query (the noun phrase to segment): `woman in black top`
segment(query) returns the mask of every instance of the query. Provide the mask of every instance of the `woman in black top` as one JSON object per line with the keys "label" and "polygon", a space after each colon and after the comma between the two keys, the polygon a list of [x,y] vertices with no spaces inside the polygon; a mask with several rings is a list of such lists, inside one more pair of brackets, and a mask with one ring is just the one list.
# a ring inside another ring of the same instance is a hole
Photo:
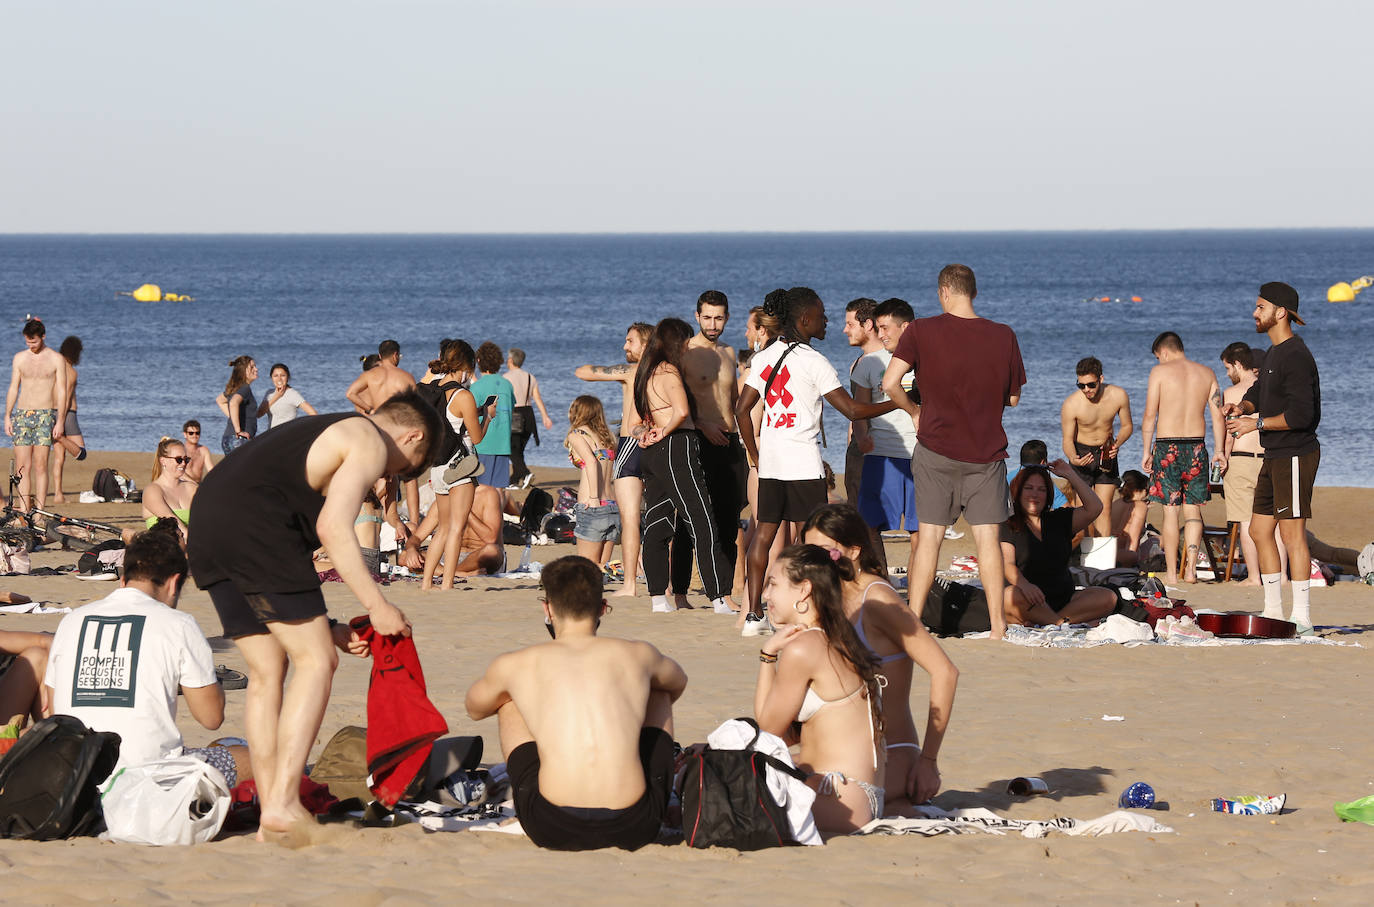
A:
{"label": "woman in black top", "polygon": [[[1013,514],[1001,527],[1001,546],[1007,583],[1004,595],[1004,610],[1008,624],[1039,625],[1092,622],[1110,613],[1116,605],[1116,592],[1097,586],[1077,591],[1068,567],[1075,535],[1087,529],[1102,510],[1101,501],[1088,483],[1062,459],[1053,461],[1049,468],[1023,467],[1011,484]],[[1084,506],[1046,510],[1052,494],[1051,472],[1069,481]]]}

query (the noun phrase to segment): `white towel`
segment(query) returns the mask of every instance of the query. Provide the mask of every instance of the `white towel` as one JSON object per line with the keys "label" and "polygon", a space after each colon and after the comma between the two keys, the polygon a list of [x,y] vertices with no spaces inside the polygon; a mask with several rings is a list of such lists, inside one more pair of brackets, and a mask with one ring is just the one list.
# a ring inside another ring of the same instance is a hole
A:
{"label": "white towel", "polygon": [[[789,775],[775,770],[766,770],[765,775],[769,791],[787,816],[794,840],[803,845],[818,846],[824,844],[815,825],[811,810],[817,794],[804,783]],[[708,736],[707,744],[716,750],[743,750],[755,736],[755,728],[743,720],[734,719],[725,722]],[[760,731],[753,750],[774,758],[795,768],[784,740],[772,734]]]}

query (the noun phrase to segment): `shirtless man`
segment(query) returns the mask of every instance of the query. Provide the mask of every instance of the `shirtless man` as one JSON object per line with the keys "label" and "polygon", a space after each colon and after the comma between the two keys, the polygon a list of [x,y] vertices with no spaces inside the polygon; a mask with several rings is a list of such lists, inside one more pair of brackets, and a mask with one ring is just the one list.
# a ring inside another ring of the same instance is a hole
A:
{"label": "shirtless man", "polygon": [[[398,368],[401,355],[399,343],[393,339],[386,339],[379,343],[377,365],[366,369],[347,389],[346,397],[360,413],[369,414],[378,406],[397,394],[414,390],[416,385],[413,377],[408,371]],[[402,493],[407,506],[408,521],[404,524],[408,533],[413,532],[419,520],[419,494],[418,485],[413,479],[402,484]]]}
{"label": "shirtless man", "polygon": [[641,423],[633,402],[633,387],[636,369],[652,331],[652,326],[638,321],[627,329],[623,349],[627,360],[623,364],[608,366],[581,365],[575,371],[575,377],[585,381],[612,381],[620,383],[622,388],[622,406],[618,449],[613,472],[615,494],[621,518],[621,543],[625,579],[614,597],[632,597],[636,595],[639,557],[641,544],[641,512],[643,485],[640,458],[642,449],[637,442]]}
{"label": "shirtless man", "polygon": [[[728,298],[721,291],[709,290],[702,293],[696,304],[696,319],[699,330],[688,342],[682,361],[684,385],[694,399],[696,409],[695,422],[701,437],[701,466],[721,547],[729,563],[736,566],[742,530],[738,519],[747,499],[748,465],[740,440],[734,409],[738,394],[738,364],[735,349],[719,340],[729,319]],[[684,593],[689,583],[692,560],[692,538],[680,524],[672,549],[673,587],[675,592]],[[739,612],[738,606],[728,595],[723,601],[731,614]]]}
{"label": "shirtless man", "polygon": [[1160,363],[1150,371],[1142,432],[1144,451],[1141,469],[1151,477],[1146,501],[1164,504],[1162,540],[1166,561],[1166,584],[1179,582],[1179,510],[1183,510],[1186,551],[1181,578],[1183,582],[1195,583],[1197,558],[1203,531],[1200,505],[1209,500],[1209,465],[1205,440],[1206,417],[1210,413],[1216,455],[1211,460],[1225,467],[1221,396],[1213,370],[1186,358],[1180,336],[1168,330],[1153,340],[1152,352]]}
{"label": "shirtless man", "polygon": [[44,346],[45,327],[39,318],[29,319],[22,330],[27,348],[14,356],[5,414],[5,432],[13,438],[16,469],[20,478],[18,507],[25,511],[44,507],[48,485],[48,459],[53,442],[63,437],[69,391],[65,360],[57,351]]}
{"label": "shirtless man", "polygon": [[[1100,537],[1111,536],[1112,501],[1120,480],[1118,456],[1121,447],[1134,432],[1129,399],[1123,388],[1103,382],[1101,361],[1091,356],[1080,360],[1076,367],[1078,392],[1068,395],[1061,408],[1062,447],[1067,461],[1093,488],[1102,503],[1102,511],[1092,524],[1091,534]],[[1114,432],[1114,423],[1120,418],[1120,432]]]}
{"label": "shirtless man", "polygon": [[414,391],[388,399],[367,416],[345,413],[295,419],[241,449],[204,480],[192,504],[191,517],[198,530],[189,540],[189,564],[197,585],[208,593],[222,624],[224,636],[233,639],[249,668],[245,726],[261,803],[260,838],[264,832],[283,832],[314,819],[299,802],[299,779],[324,717],[337,660],[335,644],[361,656],[367,649],[346,627],[331,626],[311,554],[321,545],[344,583],[368,613],[373,627],[381,635],[404,635],[410,628],[404,614],[388,601],[369,575],[354,526],[365,496],[383,475],[417,476],[431,466],[431,449],[441,435],[440,415]]}
{"label": "shirtless man", "polygon": [[186,478],[199,483],[213,467],[213,460],[209,448],[200,443],[202,431],[200,423],[195,418],[185,422],[183,426],[183,435],[186,454],[191,460],[186,469]]}
{"label": "shirtless man", "polygon": [[612,847],[634,850],[655,841],[667,809],[673,772],[672,705],[684,692],[688,678],[680,666],[646,642],[596,637],[601,618],[610,610],[603,597],[600,568],[582,557],[568,556],[555,560],[543,569],[544,615],[553,641],[498,656],[466,694],[466,711],[474,721],[497,715],[500,738],[520,826],[537,846],[560,850],[584,850]]}
{"label": "shirtless man", "polygon": [[455,570],[455,576],[493,575],[504,572],[506,565],[503,537],[502,496],[500,490],[490,486],[477,485],[473,503],[460,545],[459,561]]}

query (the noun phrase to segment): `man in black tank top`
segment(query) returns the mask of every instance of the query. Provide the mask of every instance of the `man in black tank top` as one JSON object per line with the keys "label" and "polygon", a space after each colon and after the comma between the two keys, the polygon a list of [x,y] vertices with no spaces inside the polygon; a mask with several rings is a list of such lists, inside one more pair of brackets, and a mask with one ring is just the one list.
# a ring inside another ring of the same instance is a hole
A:
{"label": "man in black tank top", "polygon": [[[233,639],[247,662],[249,679],[247,714],[265,716],[246,728],[261,805],[261,831],[285,832],[293,823],[312,819],[299,802],[298,781],[322,721],[337,659],[333,646],[364,656],[368,648],[344,625],[331,626],[311,555],[322,545],[342,580],[366,608],[374,629],[382,635],[407,635],[410,626],[402,612],[386,600],[368,572],[353,526],[366,493],[382,475],[413,477],[430,466],[431,447],[440,434],[439,415],[412,390],[394,396],[369,415],[337,414],[297,419],[235,451],[206,476],[192,504],[189,561],[197,586],[207,591],[223,625],[224,635]],[[283,695],[288,663],[294,671]]]}

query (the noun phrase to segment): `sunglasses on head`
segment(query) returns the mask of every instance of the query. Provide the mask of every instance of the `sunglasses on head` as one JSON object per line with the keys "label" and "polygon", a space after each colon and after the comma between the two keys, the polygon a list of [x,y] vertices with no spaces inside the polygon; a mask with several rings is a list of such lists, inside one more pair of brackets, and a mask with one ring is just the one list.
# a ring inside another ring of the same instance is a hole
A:
{"label": "sunglasses on head", "polygon": [[1080,389],[1096,389],[1099,385],[1099,381],[1092,381],[1090,382],[1077,382],[1077,387]]}

